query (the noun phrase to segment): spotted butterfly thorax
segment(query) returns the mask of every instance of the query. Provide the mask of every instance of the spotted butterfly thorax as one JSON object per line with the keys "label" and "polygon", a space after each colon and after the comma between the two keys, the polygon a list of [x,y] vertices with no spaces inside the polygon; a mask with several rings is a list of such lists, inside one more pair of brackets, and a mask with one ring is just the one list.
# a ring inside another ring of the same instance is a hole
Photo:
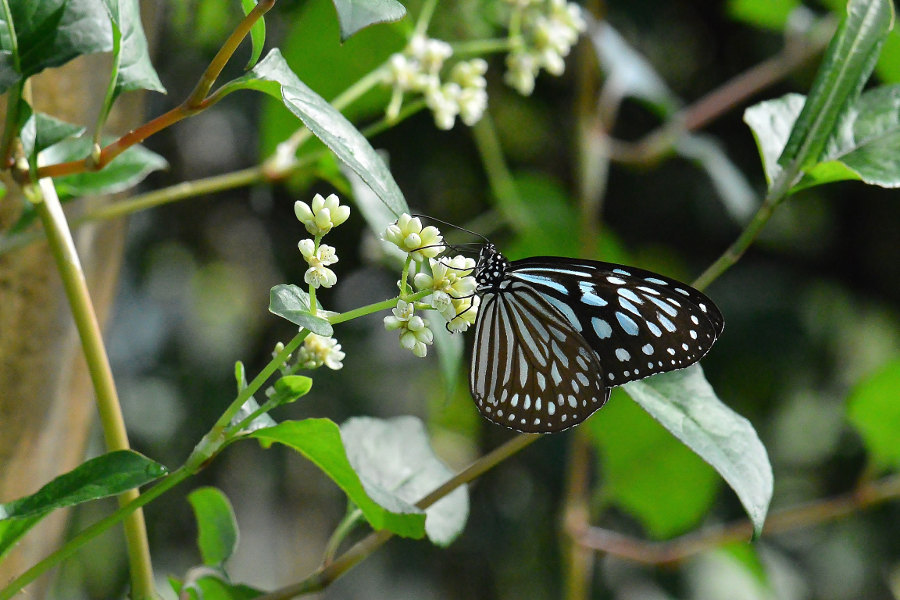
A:
{"label": "spotted butterfly thorax", "polygon": [[555,257],[535,257],[509,262],[490,242],[482,247],[474,273],[481,302],[475,325],[476,329],[470,373],[470,389],[479,411],[488,420],[522,432],[547,433],[560,431],[581,423],[608,400],[611,387],[653,375],[686,367],[702,359],[724,329],[722,313],[708,297],[683,283],[649,271],[611,263]]}

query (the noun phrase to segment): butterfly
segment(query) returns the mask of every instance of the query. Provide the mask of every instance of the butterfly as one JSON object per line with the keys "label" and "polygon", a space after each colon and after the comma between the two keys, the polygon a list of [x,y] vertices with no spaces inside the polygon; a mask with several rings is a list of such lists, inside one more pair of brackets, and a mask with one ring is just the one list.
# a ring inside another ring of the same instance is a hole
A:
{"label": "butterfly", "polygon": [[580,423],[605,404],[613,387],[652,375],[686,367],[700,360],[710,349],[724,328],[723,314],[707,296],[685,284],[653,272],[612,263],[556,257],[534,257],[510,262],[489,242],[482,247],[474,272],[480,304],[475,323],[475,338],[470,371],[470,390],[480,412],[488,420],[521,432],[548,433],[562,431]]}

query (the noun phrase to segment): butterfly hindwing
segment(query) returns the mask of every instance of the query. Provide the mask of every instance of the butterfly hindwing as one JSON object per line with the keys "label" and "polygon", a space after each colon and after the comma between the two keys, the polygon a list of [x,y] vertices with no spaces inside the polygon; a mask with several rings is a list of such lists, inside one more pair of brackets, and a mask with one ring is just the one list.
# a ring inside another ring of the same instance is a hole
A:
{"label": "butterfly hindwing", "polygon": [[604,385],[604,373],[599,359],[587,340],[573,329],[572,324],[540,293],[528,285],[513,281],[500,283],[496,291],[483,294],[476,325],[475,341],[470,372],[470,388],[479,410],[487,420],[524,432],[554,432],[569,428],[581,422],[605,403],[609,395],[609,388]]}
{"label": "butterfly hindwing", "polygon": [[572,329],[592,348],[602,368],[605,386],[615,386],[655,374],[685,367],[696,362],[710,349],[723,328],[724,321],[717,307],[702,293],[675,280],[644,270],[603,262],[551,257],[536,257],[512,262],[505,274],[506,279],[524,284],[539,294],[567,319]]}

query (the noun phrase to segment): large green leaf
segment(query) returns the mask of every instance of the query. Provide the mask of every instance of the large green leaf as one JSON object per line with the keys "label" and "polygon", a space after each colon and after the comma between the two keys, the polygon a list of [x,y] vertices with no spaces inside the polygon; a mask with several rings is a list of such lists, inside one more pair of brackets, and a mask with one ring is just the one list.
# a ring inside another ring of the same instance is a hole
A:
{"label": "large green leaf", "polygon": [[[795,190],[840,180],[861,180],[867,183],[884,187],[900,187],[900,85],[890,85],[867,91],[842,115],[820,158],[820,162],[810,166],[800,181],[794,186]],[[760,151],[767,179],[771,183],[781,171],[777,158],[792,126],[803,105],[803,96],[790,94],[779,99],[763,102],[746,110],[744,120],[752,129]]]}
{"label": "large green leaf", "polygon": [[228,93],[240,89],[255,89],[281,99],[289,110],[296,116],[368,185],[393,214],[399,216],[406,207],[405,199],[385,163],[361,133],[338,111],[306,85],[293,73],[277,49],[273,50],[247,74],[226,84],[220,93]]}
{"label": "large green leaf", "polygon": [[[388,420],[363,417],[348,419],[341,427],[341,436],[350,462],[370,496],[377,499],[389,499],[390,505],[411,506],[453,476],[453,472],[433,453],[424,424],[416,417],[399,417]],[[461,486],[425,510],[426,514],[425,530],[430,540],[437,545],[447,546],[462,532],[468,516],[469,504],[467,486]]]}
{"label": "large green leaf", "polygon": [[142,485],[166,475],[167,471],[164,466],[136,452],[122,450],[109,453],[87,461],[73,470],[56,478],[31,495],[0,505],[0,556],[6,553],[22,535],[42,518],[54,510],[118,494]]}
{"label": "large green leaf", "polygon": [[854,103],[873,69],[884,41],[893,24],[893,3],[889,0],[850,0],[847,5],[847,14],[827,49],[821,66],[802,110],[796,121],[778,162],[783,167],[794,163],[801,169],[805,169],[818,162],[835,127],[842,114]]}
{"label": "large green leaf", "polygon": [[299,452],[316,465],[338,485],[361,511],[372,527],[377,530],[386,529],[404,537],[421,538],[425,533],[425,513],[416,508],[389,495],[374,497],[364,487],[349,461],[342,440],[341,432],[337,425],[328,419],[307,419],[302,421],[286,421],[274,427],[257,430],[247,436],[257,438],[266,447],[276,442],[283,444]]}
{"label": "large green leaf", "polygon": [[[136,145],[127,149],[99,171],[91,171],[55,178],[54,181],[60,194],[74,196],[115,193],[126,190],[138,184],[151,172],[169,167],[167,161],[161,156],[140,145]],[[41,153],[39,162],[40,166],[83,159],[90,154],[92,140],[85,136],[78,138],[70,138],[48,148]]]}
{"label": "large green leaf", "polygon": [[624,386],[625,391],[652,416],[674,435],[717,470],[737,495],[751,519],[757,536],[761,533],[773,489],[773,475],[766,451],[750,422],[733,411],[719,400],[704,376],[699,364],[688,368],[629,383]]}
{"label": "large green leaf", "polygon": [[401,20],[407,14],[404,6],[395,0],[333,0],[340,24],[341,34],[341,40],[345,41],[360,30],[371,25]]}
{"label": "large green leaf", "polygon": [[115,89],[116,96],[124,91],[143,89],[166,93],[150,60],[147,41],[141,21],[138,0],[104,0],[113,25],[113,36],[119,36],[120,49],[119,54],[119,65]]}
{"label": "large green leaf", "polygon": [[675,438],[635,403],[629,400],[623,390],[615,388],[607,405],[586,423],[598,450],[600,459],[603,498],[612,502],[638,519],[653,537],[666,538],[683,532],[696,524],[707,513],[715,498],[721,481],[714,470],[696,454]]}
{"label": "large green leaf", "polygon": [[898,402],[898,390],[900,390],[900,358],[895,358],[856,385],[849,398],[847,408],[847,414],[850,421],[859,432],[875,466],[880,469],[900,469],[900,402]]}
{"label": "large green leaf", "polygon": [[232,555],[238,545],[238,527],[231,504],[223,492],[213,487],[204,487],[193,491],[188,495],[188,499],[193,509],[198,527],[198,544],[204,564],[215,567],[220,566]]}
{"label": "large green leaf", "polygon": [[11,42],[7,32],[9,25],[0,11],[0,52],[3,56],[0,80],[0,94],[21,79],[29,77],[47,68],[59,66],[80,55],[112,50],[112,35],[110,21],[103,3],[98,0],[17,0],[9,3],[18,46],[19,68],[15,68],[10,56]]}
{"label": "large green leaf", "polygon": [[333,333],[332,325],[323,316],[331,313],[320,308],[315,315],[311,313],[309,294],[294,284],[279,284],[270,289],[270,300],[269,311],[291,322],[319,335],[330,337]]}

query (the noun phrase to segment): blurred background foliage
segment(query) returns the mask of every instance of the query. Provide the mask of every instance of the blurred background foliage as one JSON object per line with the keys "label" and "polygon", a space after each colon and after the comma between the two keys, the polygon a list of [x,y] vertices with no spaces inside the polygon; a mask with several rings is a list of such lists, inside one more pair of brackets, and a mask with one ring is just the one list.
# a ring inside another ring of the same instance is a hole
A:
{"label": "blurred background foliage", "polygon": [[[858,481],[900,468],[900,209],[895,192],[853,182],[808,189],[783,204],[746,256],[708,289],[727,318],[725,333],[702,367],[723,401],[752,421],[769,451],[775,473],[774,509],[846,492]],[[178,465],[234,395],[233,363],[241,359],[252,374],[268,361],[275,342],[292,337],[293,327],[265,311],[272,285],[302,282],[305,267],[296,246],[305,233],[293,215],[293,201],[350,189],[329,163],[275,185],[232,190],[134,215],[108,343],[135,449],[165,464]],[[522,202],[497,203],[471,130],[459,124],[450,132],[437,131],[429,114],[422,112],[373,138],[373,145],[388,152],[392,171],[413,209],[487,234],[512,258],[543,254],[586,256],[578,241],[576,110],[579,89],[593,89],[603,77],[589,43],[582,39],[560,79],[541,74],[534,96],[524,99],[501,82],[502,56],[489,56],[489,112]],[[561,524],[571,432],[544,438],[473,484],[470,521],[463,535],[447,549],[396,539],[323,593],[327,598],[505,599],[562,597],[567,558]],[[611,164],[593,257],[650,268],[690,282],[739,234],[743,222],[721,197],[744,196],[754,210],[766,187],[753,138],[740,115],[754,101],[809,89],[815,58],[749,101],[736,105],[702,130],[717,144],[711,162],[669,156],[645,165]],[[674,568],[653,568],[598,554],[591,597],[625,599],[701,598],[900,599],[900,502],[893,501],[835,522],[764,538],[752,554],[746,544],[704,553]],[[715,472],[618,391],[581,431],[593,444],[591,523],[639,537],[661,539],[743,518],[739,503]],[[789,0],[643,1],[596,3],[589,8],[617,31],[685,105],[781,50],[787,31],[844,5],[838,0],[805,6]],[[446,386],[433,351],[424,361],[403,350],[376,314],[335,328],[346,355],[342,372],[318,371],[311,394],[273,416],[280,418],[418,415],[427,422],[437,451],[456,470],[512,435],[480,419],[468,394],[465,368]],[[248,443],[233,446],[189,485],[217,485],[231,497],[243,535],[229,569],[233,579],[266,588],[295,581],[318,565],[325,542],[346,509],[342,492],[299,456]],[[279,103],[246,92],[147,140],[146,146],[170,159],[171,170],[150,176],[143,187],[153,189],[256,165],[299,125]],[[341,45],[330,0],[281,0],[267,16],[268,46],[278,46],[302,80],[330,99],[403,46],[412,22],[373,26]],[[169,96],[152,95],[148,115],[157,115],[186,95],[240,15],[239,3],[223,0],[188,0],[169,4],[155,63]],[[337,287],[319,293],[327,309],[342,311],[395,295],[397,273],[379,265],[375,241],[357,212],[328,239],[340,255]],[[180,574],[198,561],[192,512],[183,494],[166,496],[146,509],[157,574]],[[58,598],[109,597],[121,592],[91,570],[119,568],[125,586],[125,559],[117,544],[93,543],[90,551],[66,563],[56,588]],[[493,37],[494,0],[440,2],[428,34],[449,41]],[[613,136],[636,141],[660,125],[660,111],[630,100],[621,105]],[[353,105],[347,114],[359,127],[379,117],[390,94],[385,87]],[[876,72],[882,82],[900,81],[900,37],[892,33]],[[85,505],[72,525],[79,528],[103,508]],[[420,2],[403,2],[415,17]]]}

